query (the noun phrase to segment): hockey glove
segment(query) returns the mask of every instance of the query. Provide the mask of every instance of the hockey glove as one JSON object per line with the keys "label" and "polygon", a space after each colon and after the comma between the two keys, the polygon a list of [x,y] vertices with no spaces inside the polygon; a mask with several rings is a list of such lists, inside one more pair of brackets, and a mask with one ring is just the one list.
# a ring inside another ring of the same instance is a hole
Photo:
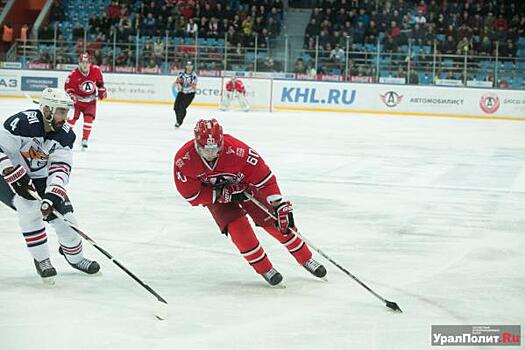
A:
{"label": "hockey glove", "polygon": [[7,168],[4,172],[4,181],[11,186],[15,193],[25,199],[30,200],[35,200],[28,191],[35,191],[32,181],[26,171],[20,164],[15,167]]}
{"label": "hockey glove", "polygon": [[105,87],[99,87],[98,90],[98,97],[101,101],[102,100],[107,98],[107,92]]}
{"label": "hockey glove", "polygon": [[248,187],[244,184],[238,184],[236,185],[228,185],[223,187],[219,191],[219,195],[216,202],[225,204],[226,203],[244,201],[248,198],[243,194]]}
{"label": "hockey glove", "polygon": [[78,102],[78,98],[76,94],[75,95],[75,90],[73,89],[70,89],[66,90],[66,92],[69,96],[75,105]]}
{"label": "hockey glove", "polygon": [[290,233],[289,229],[295,227],[293,216],[293,209],[291,204],[288,200],[284,202],[282,202],[276,206],[274,208],[277,220],[276,225],[279,231],[285,235]]}
{"label": "hockey glove", "polygon": [[42,199],[40,209],[43,217],[46,218],[51,214],[52,214],[54,210],[59,208],[66,199],[66,191],[63,187],[56,185],[51,185],[47,190]]}

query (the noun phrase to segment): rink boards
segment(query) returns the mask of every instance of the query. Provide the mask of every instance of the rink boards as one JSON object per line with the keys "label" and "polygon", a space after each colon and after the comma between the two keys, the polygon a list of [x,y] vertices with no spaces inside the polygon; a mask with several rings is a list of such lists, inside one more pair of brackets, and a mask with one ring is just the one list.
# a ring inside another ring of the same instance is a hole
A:
{"label": "rink boards", "polygon": [[[253,110],[272,111],[284,111],[341,112],[363,114],[376,114],[406,116],[426,116],[517,120],[525,120],[525,91],[493,89],[380,84],[284,80],[266,78],[241,78],[247,87],[247,98]],[[172,104],[174,99],[173,76],[105,73],[104,77],[109,97],[108,101],[162,104]],[[0,70],[0,97],[23,96],[27,94],[35,96],[46,86],[55,87],[62,86],[69,72],[61,71],[19,70],[5,70]],[[200,77],[196,97],[193,105],[216,108],[220,102],[226,78],[218,77]]]}

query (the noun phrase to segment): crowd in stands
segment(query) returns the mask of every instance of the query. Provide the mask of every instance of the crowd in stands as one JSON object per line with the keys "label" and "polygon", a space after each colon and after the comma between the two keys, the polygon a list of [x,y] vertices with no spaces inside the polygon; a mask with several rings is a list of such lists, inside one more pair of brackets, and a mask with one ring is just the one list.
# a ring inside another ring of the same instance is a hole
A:
{"label": "crowd in stands", "polygon": [[[436,53],[445,55],[492,56],[498,56],[502,59],[518,56],[517,43],[520,36],[525,36],[525,1],[494,0],[490,1],[474,0],[463,1],[453,0],[420,0],[416,1],[404,0],[381,1],[377,0],[318,0],[313,9],[304,35],[304,50],[316,50],[316,45],[324,57],[335,63],[341,62],[347,44],[350,51],[367,51],[371,48],[375,51],[379,40],[382,53],[406,54],[408,44],[426,49],[418,50],[417,59],[424,63],[432,60],[431,54],[436,43]],[[297,63],[295,69],[307,69],[306,64]]]}
{"label": "crowd in stands", "polygon": [[[232,0],[156,0],[152,1],[112,0],[104,13],[98,13],[90,18],[86,27],[79,23],[72,29],[71,40],[77,41],[77,48],[84,46],[84,30],[89,31],[87,48],[95,57],[96,64],[109,64],[114,53],[110,52],[103,54],[101,49],[104,45],[113,41],[114,35],[120,48],[116,60],[116,65],[135,65],[134,51],[136,36],[141,37],[141,65],[153,67],[161,64],[165,57],[166,43],[176,53],[178,64],[189,58],[195,53],[195,45],[197,38],[202,51],[212,57],[217,48],[206,48],[206,39],[216,39],[229,46],[231,55],[235,57],[240,48],[255,48],[256,42],[259,49],[267,48],[272,40],[280,34],[283,17],[283,0],[250,0],[246,1]],[[53,12],[53,21],[62,22],[65,16],[65,1],[55,0],[55,8]],[[52,24],[41,28],[39,38],[43,40],[52,40],[55,34]],[[57,34],[59,41],[67,41],[67,34],[61,31]],[[59,61],[68,61],[66,55],[59,54]],[[184,40],[173,45],[173,38],[180,38]]]}

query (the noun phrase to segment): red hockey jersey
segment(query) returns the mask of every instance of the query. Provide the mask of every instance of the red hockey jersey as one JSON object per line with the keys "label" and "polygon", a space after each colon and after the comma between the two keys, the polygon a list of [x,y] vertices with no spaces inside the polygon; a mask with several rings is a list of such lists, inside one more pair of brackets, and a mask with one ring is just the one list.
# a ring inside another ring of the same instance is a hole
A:
{"label": "red hockey jersey", "polygon": [[95,103],[97,98],[97,88],[104,88],[104,83],[102,73],[100,67],[92,64],[90,66],[88,74],[83,73],[77,68],[71,72],[66,81],[64,88],[70,95],[74,95],[73,99],[85,103]]}
{"label": "red hockey jersey", "polygon": [[248,189],[257,197],[268,202],[281,198],[281,193],[275,177],[260,155],[246,144],[230,135],[224,133],[224,146],[214,165],[210,166],[197,152],[194,145],[194,140],[188,141],[177,153],[174,160],[174,178],[177,190],[192,206],[203,205],[209,205],[216,202],[214,185],[225,180],[234,184],[240,183],[248,185]]}
{"label": "red hockey jersey", "polygon": [[229,92],[236,91],[240,93],[245,94],[246,92],[244,85],[241,80],[237,79],[235,81],[235,84],[233,80],[230,80],[226,85],[226,90]]}

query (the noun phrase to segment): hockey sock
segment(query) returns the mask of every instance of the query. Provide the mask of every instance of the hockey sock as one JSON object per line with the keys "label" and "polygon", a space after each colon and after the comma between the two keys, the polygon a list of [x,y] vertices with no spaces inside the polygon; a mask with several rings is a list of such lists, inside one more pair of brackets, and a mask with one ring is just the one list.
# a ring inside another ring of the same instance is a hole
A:
{"label": "hockey sock", "polygon": [[92,125],[94,120],[94,117],[90,115],[86,115],[84,116],[83,131],[83,135],[82,139],[84,140],[88,140],[92,129]]}
{"label": "hockey sock", "polygon": [[[83,259],[83,254],[81,237],[68,225],[60,219],[55,219],[49,222],[55,230],[58,238],[58,240],[67,259],[70,263],[75,264],[79,262]],[[72,214],[73,213],[68,213],[63,216],[71,223],[76,224],[76,220]]]}
{"label": "hockey sock", "polygon": [[17,214],[20,227],[29,251],[35,260],[40,261],[49,258],[49,249],[47,243],[47,236],[39,207],[39,201],[32,201],[24,199],[19,196],[15,196],[14,204],[17,209]]}
{"label": "hockey sock", "polygon": [[35,260],[40,261],[49,258],[49,249],[47,243],[47,235],[44,227],[38,230],[30,231],[24,231],[23,234],[27,246],[29,251]]}
{"label": "hockey sock", "polygon": [[252,266],[256,272],[260,274],[268,272],[273,267],[256,236],[245,215],[228,224],[228,232],[233,242],[236,246],[241,254],[248,262]]}
{"label": "hockey sock", "polygon": [[302,265],[312,257],[312,253],[308,247],[300,237],[292,233],[287,235],[283,235],[276,227],[272,226],[263,227],[266,231],[275,238],[282,244],[283,244],[296,260],[300,264]]}

